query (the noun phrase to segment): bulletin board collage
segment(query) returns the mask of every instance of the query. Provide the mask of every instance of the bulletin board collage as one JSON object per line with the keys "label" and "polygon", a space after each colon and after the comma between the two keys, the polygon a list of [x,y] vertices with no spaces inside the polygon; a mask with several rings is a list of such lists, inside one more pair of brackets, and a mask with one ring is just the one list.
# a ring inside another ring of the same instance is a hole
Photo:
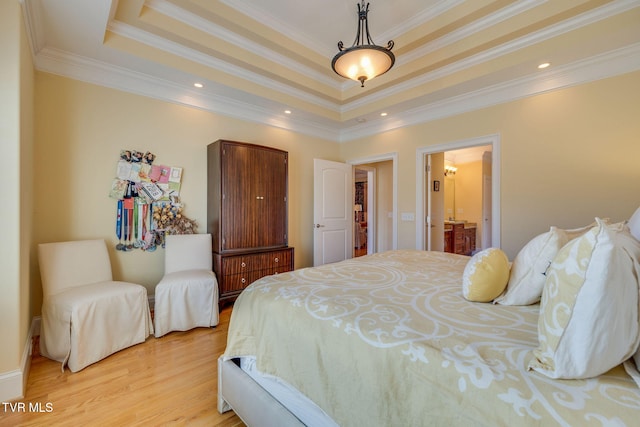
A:
{"label": "bulletin board collage", "polygon": [[136,249],[152,252],[159,246],[164,247],[164,234],[194,234],[198,225],[183,214],[183,206],[179,199],[183,168],[159,164],[154,153],[123,149],[120,153],[116,169],[116,177],[113,179],[109,196],[117,201],[115,231],[118,242],[115,249],[126,252]]}

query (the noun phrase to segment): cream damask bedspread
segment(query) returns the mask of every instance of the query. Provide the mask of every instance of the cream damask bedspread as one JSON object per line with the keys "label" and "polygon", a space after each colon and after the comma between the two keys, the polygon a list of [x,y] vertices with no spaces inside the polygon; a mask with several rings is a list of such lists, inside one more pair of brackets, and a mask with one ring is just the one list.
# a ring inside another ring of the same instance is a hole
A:
{"label": "cream damask bedspread", "polygon": [[537,320],[539,306],[515,307],[469,302],[462,297],[461,279],[468,257],[448,253],[402,250],[381,253],[314,268],[308,268],[260,279],[245,290],[236,301],[232,314],[225,359],[249,355],[256,355],[259,371],[283,379],[314,401],[341,426],[394,426],[449,425],[520,426],[524,425],[603,426],[632,426],[640,424],[640,390],[620,365],[599,378],[584,380],[553,380],[526,368],[537,345]]}

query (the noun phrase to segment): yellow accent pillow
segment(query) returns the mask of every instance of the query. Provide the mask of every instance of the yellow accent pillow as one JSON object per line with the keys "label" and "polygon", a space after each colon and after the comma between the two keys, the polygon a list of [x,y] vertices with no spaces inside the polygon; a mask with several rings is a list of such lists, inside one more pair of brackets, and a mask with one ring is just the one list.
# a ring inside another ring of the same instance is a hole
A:
{"label": "yellow accent pillow", "polygon": [[501,294],[504,290],[508,282],[510,269],[508,257],[503,251],[497,248],[488,248],[474,255],[466,265],[463,275],[463,295],[467,300],[477,302],[489,302]]}
{"label": "yellow accent pillow", "polygon": [[595,377],[604,373],[631,357],[638,348],[640,337],[638,317],[638,278],[640,274],[640,243],[633,238],[624,224],[606,225],[604,221],[596,218],[597,225],[581,237],[571,241],[558,252],[547,273],[547,278],[542,295],[538,325],[539,347],[533,351],[534,359],[529,363],[529,367],[551,378],[575,379]]}

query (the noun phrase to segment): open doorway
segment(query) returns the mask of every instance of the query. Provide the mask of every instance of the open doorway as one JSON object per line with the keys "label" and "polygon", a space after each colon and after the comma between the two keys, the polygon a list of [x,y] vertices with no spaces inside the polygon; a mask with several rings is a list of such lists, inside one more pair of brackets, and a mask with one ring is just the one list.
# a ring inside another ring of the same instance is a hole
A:
{"label": "open doorway", "polygon": [[[397,184],[398,168],[397,153],[388,153],[352,160],[346,163],[318,159],[314,159],[314,267],[353,257],[353,228],[355,199],[353,195],[355,167],[364,168],[370,167],[375,169],[375,189],[368,187],[369,196],[367,205],[371,207],[367,216],[367,253],[372,253],[397,249]],[[375,224],[370,224],[375,217]]]}
{"label": "open doorway", "polygon": [[354,247],[354,257],[390,250],[395,248],[395,188],[395,160],[391,159],[354,164],[354,207],[354,233],[353,237]]}
{"label": "open doorway", "polygon": [[500,151],[498,134],[484,137],[421,148],[417,150],[417,204],[418,218],[424,218],[424,222],[417,220],[417,249],[445,251],[467,255],[488,247],[500,247],[499,188],[499,165]]}
{"label": "open doorway", "polygon": [[[354,258],[368,254],[370,250],[373,252],[373,240],[372,236],[375,230],[373,226],[369,230],[369,222],[375,224],[374,198],[375,192],[375,169],[367,166],[358,166],[354,168],[354,241]],[[374,191],[370,195],[370,190]]]}
{"label": "open doorway", "polygon": [[[441,177],[443,181],[441,188],[444,203],[437,206],[432,203],[430,210],[433,217],[443,218],[443,236],[432,234],[432,249],[441,250],[434,247],[435,242],[447,252],[465,255],[472,255],[477,251],[491,246],[491,209],[485,210],[486,205],[490,206],[491,196],[491,188],[485,188],[485,182],[491,182],[491,163],[492,145],[483,145],[458,149],[444,152]],[[435,209],[442,209],[436,216]]]}

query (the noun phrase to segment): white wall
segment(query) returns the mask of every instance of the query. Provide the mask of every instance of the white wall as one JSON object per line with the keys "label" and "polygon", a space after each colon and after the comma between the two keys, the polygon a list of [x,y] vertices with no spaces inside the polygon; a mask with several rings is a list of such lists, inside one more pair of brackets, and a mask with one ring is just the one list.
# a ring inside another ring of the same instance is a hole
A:
{"label": "white wall", "polygon": [[29,275],[31,220],[33,201],[31,161],[33,142],[32,132],[33,124],[33,66],[19,1],[2,1],[0,5],[0,177],[3,197],[0,219],[2,227],[0,251],[0,338],[3,347],[0,353],[0,402],[22,396],[28,370],[29,332],[32,314],[30,310],[31,282]]}

